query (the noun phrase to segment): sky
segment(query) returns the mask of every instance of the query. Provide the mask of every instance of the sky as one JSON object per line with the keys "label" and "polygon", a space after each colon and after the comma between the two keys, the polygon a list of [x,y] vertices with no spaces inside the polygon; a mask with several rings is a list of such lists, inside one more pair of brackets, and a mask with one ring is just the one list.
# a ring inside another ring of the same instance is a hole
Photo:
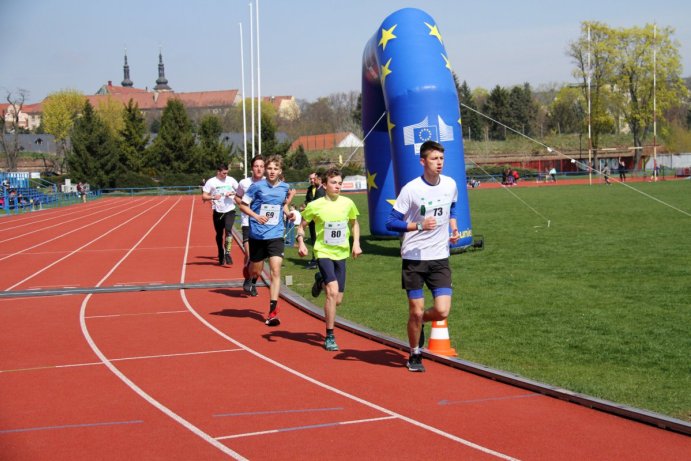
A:
{"label": "sky", "polygon": [[[673,38],[679,42],[684,76],[691,76],[691,4],[688,0],[628,1],[581,0],[577,2],[432,0],[420,1],[370,0],[260,0],[251,22],[249,0],[0,0],[0,98],[21,88],[28,91],[27,103],[41,102],[50,93],[71,88],[91,95],[109,81],[118,86],[123,79],[124,54],[126,50],[134,87],[152,89],[158,76],[158,53],[162,52],[166,77],[175,92],[242,89],[241,54],[244,58],[246,96],[251,96],[250,24],[256,33],[256,10],[259,15],[258,55],[255,53],[255,92],[265,96],[291,96],[311,102],[334,93],[360,91],[363,49],[387,16],[402,8],[413,7],[424,10],[436,21],[454,72],[472,88],[531,84],[534,90],[547,85],[574,82],[572,60],[565,54],[569,43],[579,38],[581,21],[600,21],[612,27],[643,26],[647,23],[676,29]],[[243,30],[244,53],[240,44],[240,22]]]}

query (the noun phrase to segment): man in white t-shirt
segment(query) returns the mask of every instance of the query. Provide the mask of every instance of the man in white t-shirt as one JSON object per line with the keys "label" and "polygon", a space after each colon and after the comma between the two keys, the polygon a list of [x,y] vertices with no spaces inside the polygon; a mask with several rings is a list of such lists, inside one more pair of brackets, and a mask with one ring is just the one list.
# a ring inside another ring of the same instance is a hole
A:
{"label": "man in white t-shirt", "polygon": [[213,223],[216,235],[216,241],[218,252],[218,260],[220,265],[230,265],[233,263],[231,255],[232,237],[232,229],[235,219],[236,207],[234,198],[238,187],[238,182],[233,178],[228,175],[228,167],[224,163],[218,166],[216,175],[208,180],[202,188],[202,199],[205,201],[211,201],[213,210]]}
{"label": "man in white t-shirt", "polygon": [[[440,321],[447,319],[451,307],[452,281],[449,263],[449,243],[455,243],[460,237],[458,230],[455,207],[458,195],[456,182],[450,177],[441,174],[444,162],[444,147],[437,142],[427,141],[420,147],[420,163],[423,167],[423,175],[408,182],[401,190],[386,223],[387,230],[403,233],[401,249],[402,261],[402,286],[407,292],[409,303],[409,318],[407,327],[410,349],[410,356],[406,367],[413,372],[423,372],[421,349],[424,344],[423,322]],[[431,289],[434,300],[433,306],[425,310],[423,288],[425,284]]]}
{"label": "man in white t-shirt", "polygon": [[[236,204],[239,204],[244,194],[252,184],[264,178],[265,164],[265,158],[261,155],[255,155],[251,161],[251,169],[252,175],[239,181],[239,186],[236,192]],[[241,224],[243,244],[245,252],[244,266],[243,269],[244,283],[248,283],[250,280],[249,267],[249,216],[246,214],[241,212]]]}

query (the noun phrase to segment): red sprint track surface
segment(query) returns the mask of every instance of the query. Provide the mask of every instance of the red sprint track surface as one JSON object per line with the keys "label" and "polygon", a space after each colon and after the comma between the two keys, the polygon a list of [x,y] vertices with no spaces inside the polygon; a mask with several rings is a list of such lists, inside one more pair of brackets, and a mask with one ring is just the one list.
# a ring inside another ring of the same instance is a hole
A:
{"label": "red sprint track surface", "polygon": [[[196,197],[148,197],[104,200],[0,219],[0,288],[7,294],[0,301],[0,460],[265,459],[578,459],[675,460],[691,458],[691,438],[487,379],[434,362],[426,361],[427,373],[409,373],[405,367],[406,356],[398,350],[339,329],[339,353],[323,351],[323,322],[280,300],[282,325],[270,329],[263,322],[269,299],[268,288],[260,287],[258,297],[245,297],[240,286],[243,255],[237,244],[233,249],[234,266],[218,266],[210,210]],[[135,288],[183,284],[206,284],[206,288],[135,291]],[[27,296],[28,290],[63,290],[60,296]]]}

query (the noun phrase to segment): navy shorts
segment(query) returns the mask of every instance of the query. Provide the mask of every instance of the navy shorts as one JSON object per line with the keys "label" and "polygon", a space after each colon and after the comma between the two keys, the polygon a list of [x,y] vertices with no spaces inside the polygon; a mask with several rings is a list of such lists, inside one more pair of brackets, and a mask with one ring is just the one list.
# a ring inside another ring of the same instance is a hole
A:
{"label": "navy shorts", "polygon": [[270,239],[266,240],[260,240],[249,238],[249,253],[251,262],[259,262],[271,257],[277,256],[283,258],[284,256],[284,248],[285,244],[283,238]]}
{"label": "navy shorts", "polygon": [[339,292],[343,293],[345,289],[346,273],[346,260],[333,260],[326,258],[318,258],[317,261],[318,267],[323,279],[324,284],[334,281],[338,281]]}

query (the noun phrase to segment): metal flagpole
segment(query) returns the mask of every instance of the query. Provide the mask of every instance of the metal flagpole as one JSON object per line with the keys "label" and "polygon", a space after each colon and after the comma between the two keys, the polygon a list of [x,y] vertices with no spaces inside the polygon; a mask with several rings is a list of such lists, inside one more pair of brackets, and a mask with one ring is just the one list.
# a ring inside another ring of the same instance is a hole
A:
{"label": "metal flagpole", "polygon": [[654,25],[653,48],[653,155],[654,159],[653,168],[653,176],[654,182],[658,180],[657,146],[656,135],[656,52],[657,48],[656,37],[656,24]]}
{"label": "metal flagpole", "polygon": [[241,74],[242,103],[243,121],[243,141],[244,163],[244,178],[248,177],[247,148],[246,113],[245,90],[244,56],[243,33],[242,22],[239,23],[240,41]]}
{"label": "metal flagpole", "polygon": [[258,151],[260,155],[262,152],[261,125],[262,127],[262,104],[260,84],[261,80],[260,61],[259,18],[259,0],[256,0],[256,26],[257,48],[257,92],[258,114]]}
{"label": "metal flagpole", "polygon": [[588,27],[588,48],[587,71],[587,95],[588,117],[588,163],[589,181],[589,185],[592,185],[592,171],[593,167],[592,162],[592,150],[591,117],[591,38],[590,27]]}
{"label": "metal flagpole", "polygon": [[250,53],[251,87],[251,134],[252,156],[253,158],[255,155],[255,129],[254,131],[255,123],[254,98],[255,98],[254,87],[254,56],[253,33],[253,13],[252,2],[249,3],[250,17]]}

